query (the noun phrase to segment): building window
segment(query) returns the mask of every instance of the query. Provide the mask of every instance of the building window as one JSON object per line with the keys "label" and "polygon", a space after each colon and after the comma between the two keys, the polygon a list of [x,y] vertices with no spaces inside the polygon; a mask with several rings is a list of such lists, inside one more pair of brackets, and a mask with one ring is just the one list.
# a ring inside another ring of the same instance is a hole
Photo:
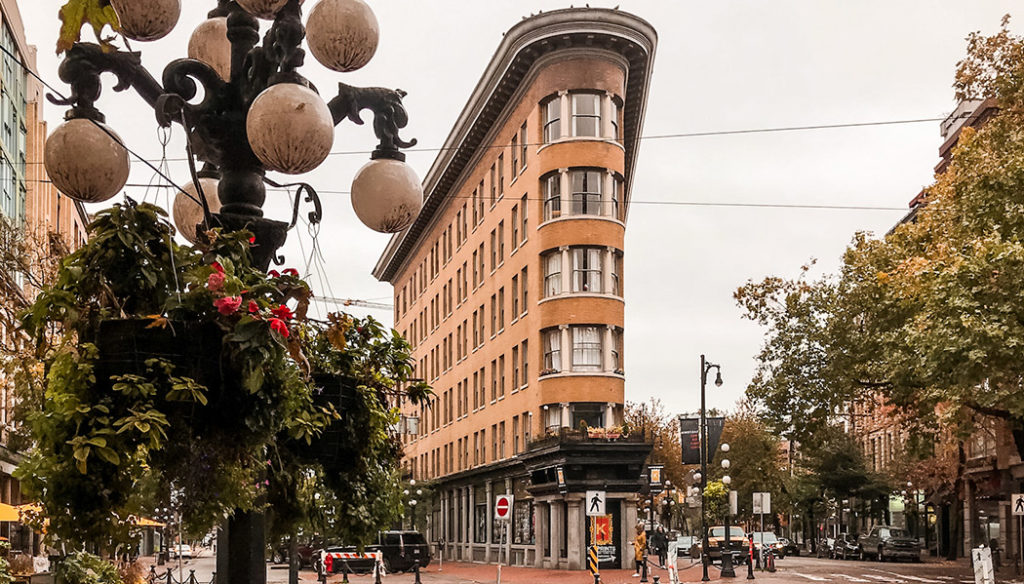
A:
{"label": "building window", "polygon": [[477,198],[477,210],[474,215],[477,219],[478,224],[482,222],[484,217],[484,199],[485,197],[484,182],[485,181],[481,180],[478,188],[479,194]]}
{"label": "building window", "polygon": [[497,238],[496,230],[492,230],[490,234],[490,271],[494,272],[497,266],[497,255],[498,251]]}
{"label": "building window", "polygon": [[519,245],[519,229],[520,227],[518,219],[518,205],[513,205],[511,213],[511,240],[510,242],[513,250],[517,249]]}
{"label": "building window", "polygon": [[544,216],[545,220],[550,220],[561,216],[561,178],[558,173],[554,173],[545,178],[543,187],[544,201]]}
{"label": "building window", "polygon": [[498,294],[498,332],[504,330],[505,326],[505,291],[504,287],[500,287]]}
{"label": "building window", "polygon": [[561,294],[562,288],[561,262],[562,258],[562,253],[558,249],[544,256],[542,260],[545,268],[544,285],[544,297],[552,297]]}
{"label": "building window", "polygon": [[497,334],[497,319],[498,315],[497,302],[497,296],[492,294],[490,303],[491,311],[491,323],[490,332],[492,338]]}
{"label": "building window", "polygon": [[519,306],[519,302],[518,275],[512,276],[511,289],[511,316],[514,321],[520,315]]}
{"label": "building window", "polygon": [[572,366],[572,371],[600,371],[602,367],[602,354],[601,331],[597,326],[571,326],[573,347]]}
{"label": "building window", "polygon": [[613,330],[612,337],[611,357],[612,359],[611,367],[614,372],[621,372],[624,368],[622,358],[623,334],[622,330],[617,328]]}
{"label": "building window", "polygon": [[557,140],[561,138],[561,100],[559,95],[551,98],[543,104],[544,117],[543,134],[544,143],[549,143]]}
{"label": "building window", "polygon": [[504,261],[505,255],[504,220],[500,221],[497,229],[498,235],[498,260],[500,266]]}
{"label": "building window", "polygon": [[517,455],[520,451],[519,444],[519,416],[513,416],[512,422],[513,446],[513,455]]}
{"label": "building window", "polygon": [[518,135],[513,135],[511,141],[511,179],[513,182],[518,174],[519,164],[519,154]]}
{"label": "building window", "polygon": [[498,179],[497,192],[497,199],[503,197],[504,191],[504,154],[499,154],[497,164]]}
{"label": "building window", "polygon": [[601,96],[594,93],[575,93],[571,95],[573,131],[573,136],[582,137],[599,137],[601,133]]}
{"label": "building window", "polygon": [[501,421],[499,425],[499,432],[500,436],[499,445],[499,455],[500,459],[504,459],[506,454],[506,425],[505,421]]}
{"label": "building window", "polygon": [[520,243],[525,243],[528,237],[527,227],[528,228],[527,194],[522,196],[520,205],[521,211],[521,238]]}
{"label": "building window", "polygon": [[588,427],[601,428],[606,427],[605,420],[606,405],[599,403],[576,403],[571,406],[572,428],[579,428],[584,422]]}
{"label": "building window", "polygon": [[557,432],[562,425],[562,411],[558,404],[555,404],[551,406],[545,406],[545,428],[550,432]]}
{"label": "building window", "polygon": [[603,172],[595,170],[572,170],[571,175],[571,213],[575,215],[601,215],[602,179]]}
{"label": "building window", "polygon": [[519,350],[519,346],[517,345],[512,347],[511,357],[512,373],[511,381],[512,383],[512,391],[514,392],[518,390],[520,386],[520,371]]}
{"label": "building window", "polygon": [[621,181],[617,180],[612,180],[612,187],[611,199],[612,207],[612,217],[621,221],[622,218],[620,214],[620,205],[622,185]]}
{"label": "building window", "polygon": [[612,132],[611,138],[617,140],[621,138],[620,133],[619,121],[620,111],[618,100],[614,98],[610,100],[610,109]]}
{"label": "building window", "polygon": [[520,353],[521,357],[521,387],[525,388],[529,382],[529,378],[528,357],[529,353],[528,348],[528,340],[524,340],[521,344],[521,349]]}
{"label": "building window", "polygon": [[521,294],[521,315],[526,313],[528,310],[528,280],[527,275],[528,267],[523,267],[520,274]]}
{"label": "building window", "polygon": [[524,122],[520,129],[521,166],[520,171],[525,170],[527,163],[527,148],[528,144],[527,127],[526,121]]}
{"label": "building window", "polygon": [[561,371],[561,331],[557,328],[546,330],[543,334],[544,346],[544,371],[541,373],[556,373]]}
{"label": "building window", "polygon": [[602,259],[605,249],[592,247],[572,248],[573,271],[572,276],[572,292],[583,292],[602,293]]}
{"label": "building window", "polygon": [[497,199],[497,165],[492,165],[490,169],[490,180],[491,184],[490,193],[490,205],[492,208],[496,205]]}
{"label": "building window", "polygon": [[499,356],[498,363],[499,382],[498,389],[498,393],[499,397],[504,397],[506,392],[506,382],[505,369],[506,371],[505,355],[503,354]]}

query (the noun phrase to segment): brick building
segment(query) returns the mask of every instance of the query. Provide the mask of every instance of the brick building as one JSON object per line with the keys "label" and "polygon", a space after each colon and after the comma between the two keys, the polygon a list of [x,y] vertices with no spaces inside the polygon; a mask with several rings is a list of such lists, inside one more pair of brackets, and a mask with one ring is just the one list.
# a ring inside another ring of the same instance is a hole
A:
{"label": "brick building", "polygon": [[[502,526],[493,519],[495,494],[512,493],[516,497],[505,551],[512,564],[575,569],[584,567],[584,548],[590,530],[598,532],[603,566],[623,565],[628,560],[644,461],[651,448],[640,436],[621,435],[624,397],[624,240],[631,190],[656,43],[655,30],[643,20],[619,10],[576,8],[531,15],[507,32],[425,180],[425,205],[414,225],[391,239],[373,274],[395,286],[395,326],[414,346],[419,376],[431,383],[438,397],[431,406],[403,412],[420,420],[418,435],[406,436],[406,474],[434,486],[426,532],[432,543],[444,539],[446,557],[469,561],[496,562],[502,540]],[[607,516],[596,523],[584,518],[583,499],[588,488],[607,491]]]}

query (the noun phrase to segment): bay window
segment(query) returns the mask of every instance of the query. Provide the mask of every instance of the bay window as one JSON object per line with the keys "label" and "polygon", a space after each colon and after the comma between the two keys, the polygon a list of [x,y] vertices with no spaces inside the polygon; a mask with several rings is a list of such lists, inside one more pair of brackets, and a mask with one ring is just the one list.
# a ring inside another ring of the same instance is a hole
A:
{"label": "bay window", "polygon": [[572,170],[571,175],[571,213],[575,215],[601,215],[602,189],[602,180],[603,172],[596,170]]}
{"label": "bay window", "polygon": [[575,93],[571,95],[573,137],[601,137],[601,95],[594,93]]}
{"label": "bay window", "polygon": [[561,99],[559,95],[551,98],[542,106],[544,113],[543,136],[545,143],[549,143],[557,140],[561,138]]}
{"label": "bay window", "polygon": [[544,352],[544,369],[548,372],[557,372],[561,371],[561,329],[555,328],[543,332]]}
{"label": "bay window", "polygon": [[595,326],[571,326],[573,347],[572,360],[572,371],[602,371],[602,333],[599,327]]}
{"label": "bay window", "polygon": [[561,181],[559,173],[554,173],[544,179],[543,189],[544,201],[544,220],[550,220],[561,216]]}
{"label": "bay window", "polygon": [[550,297],[560,295],[562,290],[561,258],[562,254],[557,250],[543,257],[543,262],[545,271],[544,284],[544,297]]}
{"label": "bay window", "polygon": [[588,292],[599,293],[603,292],[602,281],[602,259],[605,249],[596,247],[578,247],[571,250],[573,259],[572,292]]}

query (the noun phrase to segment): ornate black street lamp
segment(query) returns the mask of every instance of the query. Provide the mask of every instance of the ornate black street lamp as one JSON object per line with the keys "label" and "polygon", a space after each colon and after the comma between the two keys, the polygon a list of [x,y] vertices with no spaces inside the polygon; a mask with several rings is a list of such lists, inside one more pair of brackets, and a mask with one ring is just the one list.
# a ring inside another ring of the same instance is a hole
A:
{"label": "ornate black street lamp", "polygon": [[[174,207],[179,230],[190,239],[210,227],[222,226],[226,231],[248,229],[255,235],[254,262],[266,270],[271,260],[281,262],[276,253],[297,221],[301,196],[297,196],[291,222],[263,218],[262,207],[266,198],[267,171],[299,175],[317,168],[329,154],[334,141],[334,126],[347,119],[362,125],[361,110],[368,109],[374,113],[373,128],[380,142],[368,163],[355,175],[352,191],[353,208],[362,222],[380,232],[399,232],[413,221],[422,205],[422,186],[400,150],[416,144],[398,137],[408,121],[400,90],[353,87],[339,82],[337,95],[325,103],[314,86],[298,72],[305,60],[304,37],[314,56],[327,67],[344,73],[365,66],[376,50],[378,31],[376,18],[363,0],[321,0],[311,11],[308,29],[302,25],[302,0],[220,0],[208,19],[196,29],[189,44],[188,58],[176,59],[165,68],[160,83],[142,66],[139,52],[112,51],[93,43],[75,43],[59,68],[60,78],[72,87],[69,98],[48,97],[56,104],[70,106],[65,122],[47,140],[45,159],[48,174],[61,192],[82,202],[100,202],[115,196],[128,180],[128,153],[95,104],[101,93],[101,73],[113,73],[118,79],[115,92],[133,88],[154,110],[161,128],[176,123],[185,127],[192,181],[179,195]],[[112,0],[126,38],[143,41],[159,39],[175,27],[181,0]],[[309,185],[301,185],[305,201],[315,206],[308,219],[318,223],[322,217],[319,198]],[[259,18],[273,21],[261,44]],[[201,171],[195,171],[195,161],[203,163]]]}
{"label": "ornate black street lamp", "polygon": [[[380,232],[399,232],[413,222],[422,205],[422,186],[400,150],[415,145],[398,137],[408,121],[400,90],[353,87],[339,82],[337,94],[327,102],[298,70],[305,63],[304,38],[317,61],[334,71],[345,72],[363,67],[375,54],[379,33],[376,18],[363,0],[319,0],[310,12],[308,28],[302,24],[302,0],[220,0],[191,36],[186,57],[168,63],[159,82],[141,64],[141,54],[86,42],[75,43],[58,69],[60,78],[72,87],[68,98],[48,97],[55,104],[69,107],[65,122],[46,140],[45,165],[51,180],[62,193],[82,202],[97,203],[113,198],[125,185],[129,174],[129,153],[95,105],[102,92],[101,75],[110,72],[118,79],[114,91],[135,90],[153,109],[160,127],[183,126],[192,182],[177,195],[174,214],[179,231],[193,242],[211,227],[253,232],[253,263],[266,271],[271,261],[283,263],[277,252],[298,220],[300,201],[313,204],[308,220],[315,224],[322,219],[321,204],[312,186],[300,184],[290,222],[264,218],[262,208],[266,198],[267,171],[301,175],[319,166],[332,150],[335,126],[345,119],[362,125],[361,111],[372,110],[374,130],[379,142],[368,163],[355,174],[352,189],[353,208],[362,222]],[[267,579],[264,560],[265,530],[262,512],[237,513],[223,525],[218,545],[217,580],[231,584],[262,584]],[[164,37],[177,25],[181,0],[108,0],[117,14],[123,36],[134,41],[151,41]],[[259,18],[272,21],[261,41]]]}
{"label": "ornate black street lamp", "polygon": [[700,358],[701,376],[700,446],[701,466],[700,476],[701,514],[702,538],[702,566],[703,572],[702,581],[709,581],[708,566],[710,559],[710,555],[705,497],[705,493],[707,485],[707,463],[708,455],[707,446],[708,438],[706,414],[706,387],[708,374],[713,368],[717,373],[714,383],[719,388],[723,383],[719,365],[707,362],[703,354]]}

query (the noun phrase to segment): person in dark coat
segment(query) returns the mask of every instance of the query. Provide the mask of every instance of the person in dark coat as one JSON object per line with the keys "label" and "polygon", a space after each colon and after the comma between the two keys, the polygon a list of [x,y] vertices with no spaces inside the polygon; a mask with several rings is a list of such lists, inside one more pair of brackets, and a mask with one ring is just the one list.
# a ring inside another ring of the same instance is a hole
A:
{"label": "person in dark coat", "polygon": [[664,568],[666,560],[667,550],[667,538],[663,528],[659,527],[651,534],[651,546],[652,550],[657,556],[659,560],[659,567]]}

